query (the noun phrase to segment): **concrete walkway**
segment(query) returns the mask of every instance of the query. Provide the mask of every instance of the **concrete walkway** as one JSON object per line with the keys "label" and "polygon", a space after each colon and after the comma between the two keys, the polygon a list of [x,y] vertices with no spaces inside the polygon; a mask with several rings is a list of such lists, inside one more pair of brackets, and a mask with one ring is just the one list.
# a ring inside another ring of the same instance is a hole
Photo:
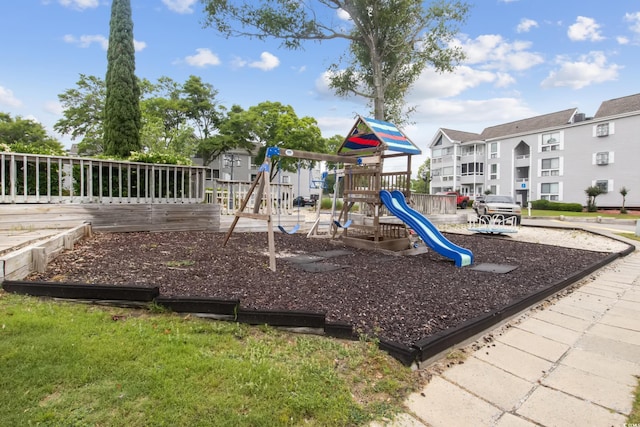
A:
{"label": "concrete walkway", "polygon": [[405,403],[411,414],[403,414],[387,425],[396,427],[443,426],[623,426],[632,409],[634,394],[640,375],[640,250],[611,264],[591,276],[584,285],[540,310],[533,310],[490,334],[469,350],[465,359],[452,360],[449,367],[437,373],[423,390],[410,396]]}

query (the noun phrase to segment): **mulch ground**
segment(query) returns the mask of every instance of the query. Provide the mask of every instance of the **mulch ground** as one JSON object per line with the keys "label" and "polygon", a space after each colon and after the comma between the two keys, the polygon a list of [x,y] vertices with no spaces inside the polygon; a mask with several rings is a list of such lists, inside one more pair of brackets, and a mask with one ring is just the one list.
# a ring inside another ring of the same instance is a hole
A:
{"label": "mulch ground", "polygon": [[[455,267],[453,262],[430,250],[424,254],[402,257],[344,246],[340,242],[297,235],[276,234],[277,272],[268,270],[267,233],[235,233],[223,248],[224,233],[196,232],[141,233],[98,233],[76,245],[75,249],[65,252],[50,263],[45,273],[31,275],[28,280],[76,283],[159,286],[162,296],[203,296],[224,299],[240,299],[242,308],[266,310],[300,310],[326,313],[326,321],[351,323],[357,332],[402,344],[409,345],[438,332],[505,306],[515,300],[550,286],[606,257],[604,253],[515,241],[509,237],[445,234],[453,243],[473,250],[476,265],[484,263],[508,265],[516,268],[510,272],[502,274]],[[300,256],[312,261],[318,272],[304,271]],[[329,256],[321,259],[313,253]]]}

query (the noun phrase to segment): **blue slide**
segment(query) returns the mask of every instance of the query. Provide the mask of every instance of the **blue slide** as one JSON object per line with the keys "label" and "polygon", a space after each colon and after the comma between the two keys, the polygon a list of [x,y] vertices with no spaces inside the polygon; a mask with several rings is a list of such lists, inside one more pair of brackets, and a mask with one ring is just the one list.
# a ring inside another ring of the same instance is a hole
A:
{"label": "blue slide", "polygon": [[419,212],[408,206],[402,192],[396,190],[391,193],[385,189],[380,192],[380,197],[383,203],[392,214],[396,216],[415,231],[423,240],[427,245],[441,255],[454,260],[456,266],[461,267],[473,264],[473,253],[469,250],[456,245],[445,238],[433,224],[424,216]]}

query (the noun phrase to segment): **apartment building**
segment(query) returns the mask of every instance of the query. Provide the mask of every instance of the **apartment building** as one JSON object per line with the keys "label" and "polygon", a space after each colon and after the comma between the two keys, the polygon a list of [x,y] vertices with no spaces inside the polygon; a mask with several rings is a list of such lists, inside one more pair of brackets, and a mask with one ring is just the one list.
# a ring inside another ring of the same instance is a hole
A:
{"label": "apartment building", "polygon": [[486,128],[480,134],[440,128],[429,145],[431,152],[431,193],[456,190],[473,198],[487,192],[511,195],[525,207],[529,201],[540,199],[586,204],[587,198],[585,191],[589,186],[598,186],[605,192],[595,199],[599,207],[619,208],[622,204],[621,188],[627,188],[626,207],[640,207],[640,94],[603,101],[596,114],[590,118],[574,108]]}

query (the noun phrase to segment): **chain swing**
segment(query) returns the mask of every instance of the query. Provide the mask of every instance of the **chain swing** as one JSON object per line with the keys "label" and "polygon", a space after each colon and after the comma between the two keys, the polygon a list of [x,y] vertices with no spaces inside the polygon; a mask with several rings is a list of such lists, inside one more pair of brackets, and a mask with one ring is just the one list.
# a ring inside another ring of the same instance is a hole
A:
{"label": "chain swing", "polygon": [[[281,206],[282,202],[281,194],[282,176],[282,171],[280,163],[280,160],[278,160],[278,215],[278,228],[282,233],[289,234],[295,234],[300,228],[300,206],[298,209],[298,216],[297,223],[291,230],[287,230],[281,225],[280,220],[280,216],[282,208]],[[300,160],[298,160],[297,168],[298,182],[298,191],[300,188]]]}

